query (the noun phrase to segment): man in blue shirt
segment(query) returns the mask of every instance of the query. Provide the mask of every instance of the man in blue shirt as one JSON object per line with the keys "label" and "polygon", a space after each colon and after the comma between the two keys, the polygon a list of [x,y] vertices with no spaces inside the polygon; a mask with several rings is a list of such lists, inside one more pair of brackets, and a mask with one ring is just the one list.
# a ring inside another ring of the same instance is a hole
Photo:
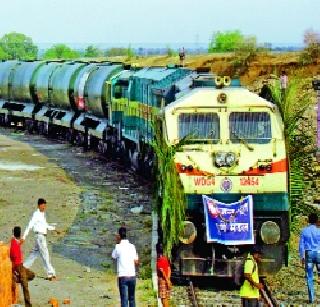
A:
{"label": "man in blue shirt", "polygon": [[318,275],[318,283],[320,280],[320,228],[317,227],[318,217],[316,213],[311,213],[308,218],[308,221],[310,225],[304,228],[301,233],[299,245],[299,251],[301,262],[305,267],[306,277],[308,289],[309,301],[310,303],[314,303],[315,297],[313,282],[313,271],[314,263],[317,267]]}

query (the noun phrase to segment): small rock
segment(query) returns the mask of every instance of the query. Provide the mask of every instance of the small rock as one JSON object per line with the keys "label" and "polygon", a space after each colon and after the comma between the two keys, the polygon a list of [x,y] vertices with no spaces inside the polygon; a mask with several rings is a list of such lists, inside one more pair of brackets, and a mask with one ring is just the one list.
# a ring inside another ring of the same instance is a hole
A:
{"label": "small rock", "polygon": [[130,209],[130,212],[136,214],[140,214],[143,210],[143,205],[138,206],[140,207],[134,207]]}
{"label": "small rock", "polygon": [[100,298],[107,299],[111,299],[111,297],[110,296],[105,294],[106,295],[100,295]]}

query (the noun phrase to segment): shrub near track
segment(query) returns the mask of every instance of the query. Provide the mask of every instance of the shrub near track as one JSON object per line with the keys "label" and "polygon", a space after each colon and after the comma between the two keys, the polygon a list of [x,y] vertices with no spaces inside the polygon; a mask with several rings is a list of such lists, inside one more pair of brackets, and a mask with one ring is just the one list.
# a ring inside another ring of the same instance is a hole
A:
{"label": "shrub near track", "polygon": [[274,82],[273,86],[271,86],[274,101],[281,113],[284,124],[284,131],[289,161],[290,173],[289,177],[290,189],[291,221],[293,221],[295,216],[300,215],[304,215],[316,210],[302,200],[310,182],[305,180],[305,174],[311,171],[313,162],[312,158],[315,153],[315,141],[314,132],[311,127],[313,127],[312,119],[307,114],[308,110],[313,107],[313,100],[311,92],[308,90],[311,85],[311,80],[298,77],[292,77],[290,81],[284,97],[281,97],[279,83],[279,81]]}
{"label": "shrub near track", "polygon": [[160,219],[161,226],[163,234],[163,239],[164,251],[167,256],[171,258],[171,250],[174,244],[178,243],[180,233],[182,229],[182,223],[185,219],[186,198],[183,191],[183,187],[176,169],[174,158],[176,152],[182,144],[180,142],[178,145],[172,146],[168,145],[163,137],[161,124],[163,123],[159,120],[154,121],[154,136],[153,148],[157,158],[157,162],[155,166],[155,182],[154,193],[157,205],[157,209]]}

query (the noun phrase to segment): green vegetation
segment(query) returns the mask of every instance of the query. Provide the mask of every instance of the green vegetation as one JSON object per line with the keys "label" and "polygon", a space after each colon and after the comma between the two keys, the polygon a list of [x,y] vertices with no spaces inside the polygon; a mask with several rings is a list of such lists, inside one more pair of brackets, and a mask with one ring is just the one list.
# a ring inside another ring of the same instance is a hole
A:
{"label": "green vegetation", "polygon": [[213,34],[212,38],[209,44],[208,51],[209,53],[216,52],[226,52],[235,51],[238,46],[243,43],[244,39],[244,35],[238,30],[233,30],[235,31],[228,31],[224,32],[218,31],[214,33]]}
{"label": "green vegetation", "polygon": [[128,48],[117,47],[111,48],[110,49],[106,51],[105,55],[108,57],[121,56],[125,56],[129,59],[130,59],[134,56],[135,56],[134,50],[131,47],[131,45],[129,45]]}
{"label": "green vegetation", "polygon": [[56,44],[47,50],[43,56],[43,59],[73,59],[78,58],[80,57],[80,53],[75,50],[71,49],[71,48],[64,44]]}
{"label": "green vegetation", "polygon": [[169,46],[171,45],[167,45],[167,56],[170,57],[177,56],[178,55],[176,51]]}
{"label": "green vegetation", "polygon": [[6,60],[8,57],[7,53],[6,53],[3,49],[0,45],[0,60]]}
{"label": "green vegetation", "polygon": [[37,59],[38,50],[37,46],[33,44],[33,42],[31,38],[21,33],[12,32],[4,35],[0,40],[0,59],[13,60],[15,59],[20,60],[33,60]]}
{"label": "green vegetation", "polygon": [[132,46],[130,44],[127,49],[127,60],[129,60],[133,57],[135,56],[134,50],[130,47]]}
{"label": "green vegetation", "polygon": [[175,165],[174,157],[181,144],[173,146],[168,145],[163,137],[162,128],[162,122],[159,120],[155,120],[154,127],[155,139],[153,143],[153,148],[157,158],[156,171],[155,190],[157,201],[158,214],[159,214],[161,225],[163,232],[163,239],[164,251],[167,256],[171,258],[171,250],[174,244],[178,243],[183,224],[182,223],[185,219],[186,200],[181,181]]}
{"label": "green vegetation", "polygon": [[227,73],[232,75],[236,74],[239,75],[243,74],[247,71],[250,60],[251,61],[256,57],[258,50],[257,45],[257,41],[255,36],[244,36],[239,30],[230,31],[222,32],[219,31],[214,33],[211,40],[209,44],[208,51],[209,53],[220,52],[234,52],[234,58],[231,64],[231,71]]}
{"label": "green vegetation", "polygon": [[108,49],[106,52],[106,56],[110,57],[117,56],[126,56],[127,54],[127,48],[124,48],[115,47]]}
{"label": "green vegetation", "polygon": [[254,37],[244,37],[242,41],[239,43],[235,49],[235,57],[233,61],[232,62],[234,73],[241,74],[245,73],[247,71],[250,61],[252,61],[256,56],[258,51],[257,46],[256,38]]}
{"label": "green vegetation", "polygon": [[152,278],[152,270],[149,262],[148,264],[144,264],[144,265],[140,267],[139,272],[139,278],[144,279],[142,280],[147,280]]}
{"label": "green vegetation", "polygon": [[102,50],[98,48],[93,46],[94,45],[90,45],[85,49],[84,56],[85,57],[89,57],[91,58],[103,56],[103,52]]}
{"label": "green vegetation", "polygon": [[137,297],[138,301],[144,306],[157,306],[157,293],[153,288],[151,280],[151,278],[150,278],[146,280],[139,280],[139,282],[137,284],[137,289],[141,294],[141,295]]}
{"label": "green vegetation", "polygon": [[[304,162],[306,156],[310,156],[314,151],[314,136],[312,132],[303,131],[307,120],[306,129],[309,129],[308,120],[305,115],[306,111],[311,107],[312,101],[310,93],[304,90],[310,83],[310,80],[296,77],[290,80],[285,96],[281,97],[279,81],[275,82],[274,86],[272,86],[273,99],[278,107],[282,116],[284,124],[284,128],[290,168],[290,193],[291,215],[291,219],[300,214],[307,214],[308,210],[302,203],[302,198],[307,184],[304,179],[304,173],[308,172],[309,164]],[[314,211],[311,207],[309,211]]]}

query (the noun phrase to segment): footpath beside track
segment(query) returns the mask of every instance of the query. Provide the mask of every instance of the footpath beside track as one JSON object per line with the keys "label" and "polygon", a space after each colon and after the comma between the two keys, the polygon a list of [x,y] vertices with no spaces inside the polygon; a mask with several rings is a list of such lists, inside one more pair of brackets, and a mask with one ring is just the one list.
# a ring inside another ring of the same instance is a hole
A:
{"label": "footpath beside track", "polygon": [[[116,161],[109,161],[93,152],[84,152],[82,149],[57,140],[48,139],[38,135],[29,135],[25,132],[14,133],[12,129],[0,128],[0,178],[1,192],[0,203],[1,209],[0,222],[1,240],[7,242],[11,239],[13,225],[19,225],[25,228],[36,205],[37,198],[42,197],[46,198],[48,203],[47,218],[48,222],[56,222],[60,234],[49,232],[48,237],[49,252],[57,273],[58,282],[49,282],[44,279],[45,275],[41,260],[37,260],[32,268],[38,276],[29,285],[33,307],[47,306],[48,299],[55,297],[61,303],[63,299],[70,298],[72,306],[118,306],[120,301],[114,264],[111,258],[111,253],[115,243],[115,232],[124,221],[129,229],[129,240],[136,244],[141,262],[137,284],[136,297],[138,305],[145,306],[155,303],[151,282],[149,278],[151,241],[151,193],[148,184],[130,171],[126,170]],[[32,235],[29,236],[23,246],[25,257],[28,255],[34,243]]]}

